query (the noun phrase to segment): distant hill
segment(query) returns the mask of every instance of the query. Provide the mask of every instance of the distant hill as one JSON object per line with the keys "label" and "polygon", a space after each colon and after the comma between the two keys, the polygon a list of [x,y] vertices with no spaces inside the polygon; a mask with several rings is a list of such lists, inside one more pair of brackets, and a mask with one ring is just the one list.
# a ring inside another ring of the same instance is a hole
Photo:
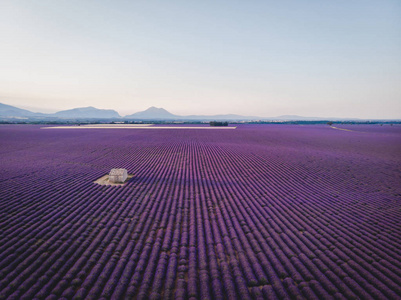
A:
{"label": "distant hill", "polygon": [[157,108],[152,106],[144,111],[139,112],[123,117],[123,119],[148,120],[161,120],[192,121],[282,121],[286,122],[291,121],[351,121],[362,121],[361,119],[353,118],[341,118],[319,117],[307,117],[295,115],[284,115],[276,117],[245,116],[241,115],[233,114],[205,115],[189,115],[185,116],[179,115],[175,115],[169,112],[163,108]]}
{"label": "distant hill", "polygon": [[35,113],[28,110],[18,108],[13,106],[0,103],[0,115],[1,117],[12,118],[32,117],[35,116],[42,116],[45,114],[39,113]]}
{"label": "distant hill", "polygon": [[355,118],[346,118],[326,117],[307,117],[295,115],[284,115],[277,117],[273,118],[274,120],[291,121],[320,121],[324,120],[337,121],[361,121],[361,119]]}
{"label": "distant hill", "polygon": [[[344,121],[369,121],[368,119],[346,118],[306,117],[295,115],[284,115],[276,117],[245,116],[234,114],[204,115],[191,115],[183,116],[173,114],[163,108],[151,107],[143,111],[122,117],[115,110],[107,109],[100,109],[93,107],[83,107],[60,111],[52,114],[38,113],[32,112],[28,110],[22,109],[9,105],[0,103],[0,119],[3,121],[9,121],[21,119],[25,119],[28,121],[49,121],[70,120],[74,121],[79,120],[105,120],[110,119],[110,121],[118,119],[124,120],[168,121],[202,121],[206,122],[213,121],[255,121],[278,122],[307,121],[335,121],[339,122]],[[376,120],[379,121],[387,121],[385,120]]]}
{"label": "distant hill", "polygon": [[271,121],[276,120],[325,120],[325,118],[309,117],[305,117],[293,115],[285,115],[277,117],[269,117],[247,116],[232,114],[206,115],[186,115],[188,116],[175,115],[162,108],[157,108],[152,106],[144,111],[139,112],[129,115],[125,116],[124,119],[151,120],[170,120],[193,121],[234,121],[265,120]]}
{"label": "distant hill", "polygon": [[61,111],[51,114],[38,113],[32,112],[28,110],[18,108],[13,106],[0,103],[0,117],[3,119],[22,119],[46,120],[69,119],[111,119],[122,118],[115,110],[99,109],[92,107],[75,108],[73,109]]}
{"label": "distant hill", "polygon": [[144,111],[139,112],[123,117],[126,119],[132,119],[151,120],[174,120],[179,119],[182,117],[173,114],[162,108],[157,108],[152,106]]}
{"label": "distant hill", "polygon": [[315,117],[306,117],[295,115],[284,115],[276,117],[275,117],[272,119],[279,120],[295,120],[312,121],[323,120],[327,120],[327,118]]}
{"label": "distant hill", "polygon": [[175,115],[169,112],[163,108],[157,108],[152,106],[144,111],[139,112],[129,115],[125,116],[124,119],[152,120],[186,120],[190,121],[199,120],[203,121],[212,120],[250,120],[263,119],[258,117],[253,117],[237,115],[232,114],[218,115],[189,115],[187,116]]}
{"label": "distant hill", "polygon": [[182,119],[187,120],[192,120],[213,121],[227,121],[234,120],[239,121],[252,120],[256,120],[267,119],[265,118],[253,116],[245,116],[233,114],[221,114],[219,115],[195,115],[181,116]]}
{"label": "distant hill", "polygon": [[[247,116],[232,114],[206,115],[189,115],[185,116],[179,115],[175,115],[162,108],[157,108],[152,106],[144,111],[139,112],[123,117],[124,119],[147,120],[169,120],[192,121],[248,121],[252,120],[255,121],[259,120],[270,121],[308,121],[327,120],[331,118],[310,117],[306,117],[294,115],[285,115],[277,117],[269,117]],[[341,120],[336,118],[335,120]]]}
{"label": "distant hill", "polygon": [[60,111],[56,113],[52,114],[52,116],[60,118],[66,119],[75,118],[73,119],[90,118],[97,118],[101,119],[106,118],[121,118],[121,116],[115,110],[103,109],[99,109],[92,107],[84,107],[82,108],[76,108],[68,110]]}

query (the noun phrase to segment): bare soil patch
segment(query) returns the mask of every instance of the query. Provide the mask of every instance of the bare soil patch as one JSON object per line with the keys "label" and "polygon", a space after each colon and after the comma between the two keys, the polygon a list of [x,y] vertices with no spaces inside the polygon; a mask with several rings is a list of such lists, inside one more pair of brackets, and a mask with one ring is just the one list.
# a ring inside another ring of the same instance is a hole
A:
{"label": "bare soil patch", "polygon": [[65,126],[47,127],[43,127],[40,129],[135,129],[139,130],[152,129],[173,130],[182,129],[190,129],[192,130],[197,129],[216,130],[227,130],[236,129],[236,127],[211,127],[179,126],[170,126],[172,127],[164,126],[166,127],[160,126],[112,126],[106,125],[104,126]]}
{"label": "bare soil patch", "polygon": [[130,179],[134,177],[134,175],[132,174],[128,174],[128,176],[126,180],[122,183],[118,183],[110,182],[109,179],[109,175],[107,174],[103,176],[95,181],[94,182],[95,184],[104,185],[121,186],[125,185]]}

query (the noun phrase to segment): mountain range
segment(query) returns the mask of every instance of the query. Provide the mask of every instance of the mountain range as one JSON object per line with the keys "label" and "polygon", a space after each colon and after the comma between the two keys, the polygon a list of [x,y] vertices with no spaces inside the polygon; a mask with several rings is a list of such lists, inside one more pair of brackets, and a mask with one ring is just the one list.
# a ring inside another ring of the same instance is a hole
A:
{"label": "mountain range", "polygon": [[261,120],[266,118],[261,117],[251,116],[244,116],[231,114],[217,115],[191,115],[185,116],[175,115],[169,112],[163,108],[157,108],[153,106],[144,111],[135,113],[124,117],[125,119],[144,120],[238,120],[236,121],[243,120]]}
{"label": "mountain range", "polygon": [[52,115],[59,118],[78,118],[76,119],[83,118],[120,118],[121,116],[115,110],[107,109],[99,109],[92,107],[86,107],[82,108],[76,108],[68,110],[60,111],[53,114]]}
{"label": "mountain range", "polygon": [[151,107],[143,111],[121,117],[117,111],[108,109],[100,109],[93,107],[84,107],[65,110],[50,114],[32,112],[28,110],[0,103],[0,120],[6,121],[22,119],[40,121],[82,120],[114,120],[157,121],[213,121],[217,120],[222,121],[305,121],[313,121],[326,120],[337,121],[358,120],[358,119],[310,117],[306,117],[294,115],[286,115],[275,117],[241,116],[243,115],[230,114],[210,115],[189,115],[187,116],[175,115],[162,108]]}

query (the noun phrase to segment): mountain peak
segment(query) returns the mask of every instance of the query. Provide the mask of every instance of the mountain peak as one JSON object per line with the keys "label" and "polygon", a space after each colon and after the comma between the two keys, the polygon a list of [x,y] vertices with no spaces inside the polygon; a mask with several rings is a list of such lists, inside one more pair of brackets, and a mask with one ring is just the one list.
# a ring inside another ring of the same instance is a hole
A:
{"label": "mountain peak", "polygon": [[87,107],[75,108],[58,112],[54,114],[55,116],[63,118],[120,118],[120,116],[117,112],[113,110],[103,109],[98,109],[94,107],[90,106]]}
{"label": "mountain peak", "polygon": [[1,103],[0,104],[0,116],[5,117],[13,118],[14,117],[28,117],[37,116],[41,116],[44,114],[39,113],[35,113],[27,110],[18,108],[13,106]]}
{"label": "mountain peak", "polygon": [[162,112],[166,112],[168,111],[163,108],[159,108],[154,106],[152,106],[150,107],[144,111],[154,111],[160,112],[164,111]]}
{"label": "mountain peak", "polygon": [[156,120],[161,119],[176,119],[177,117],[176,115],[172,114],[163,108],[159,108],[152,106],[147,109],[143,111],[135,113],[131,115],[126,116],[125,118],[136,119],[152,119]]}

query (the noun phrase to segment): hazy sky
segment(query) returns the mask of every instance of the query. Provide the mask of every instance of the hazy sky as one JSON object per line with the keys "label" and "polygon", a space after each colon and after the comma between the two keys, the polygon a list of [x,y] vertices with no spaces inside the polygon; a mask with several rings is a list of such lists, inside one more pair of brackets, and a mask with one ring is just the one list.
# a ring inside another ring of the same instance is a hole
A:
{"label": "hazy sky", "polygon": [[151,1],[143,1],[5,0],[0,3],[0,102],[43,112],[87,106],[115,109],[123,115],[143,110],[151,106],[162,107],[175,114],[205,114],[236,113],[245,115],[272,116],[287,114],[330,117],[401,118],[401,0],[359,0],[227,1]]}

